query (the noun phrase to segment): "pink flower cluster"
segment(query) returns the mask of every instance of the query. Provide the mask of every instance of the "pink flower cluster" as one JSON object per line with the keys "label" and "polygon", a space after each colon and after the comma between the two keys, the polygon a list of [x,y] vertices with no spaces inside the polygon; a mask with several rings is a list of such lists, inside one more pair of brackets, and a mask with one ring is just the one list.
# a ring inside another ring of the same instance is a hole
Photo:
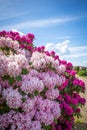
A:
{"label": "pink flower cluster", "polygon": [[[11,31],[6,32],[8,31],[2,30],[4,31],[0,32],[0,37],[1,35],[2,40],[4,40],[4,37],[7,38],[7,41],[10,41],[11,38],[13,41],[17,41],[21,44],[19,46],[22,48],[24,48],[30,51],[32,51],[33,47],[32,49],[33,45],[33,42],[34,38],[35,38],[33,34],[29,33],[25,35],[19,36],[21,35],[17,32]],[[1,42],[0,44],[2,44]],[[10,46],[9,44],[8,46]],[[5,41],[3,41],[3,42],[4,42]],[[6,43],[7,43],[7,42],[6,41]],[[12,46],[12,45],[11,44],[11,46]]]}
{"label": "pink flower cluster", "polygon": [[53,88],[57,85],[57,86],[61,86],[64,81],[65,81],[65,77],[60,75],[60,76],[57,74],[51,71],[47,71],[49,72],[44,72],[40,74],[40,78],[42,79],[44,84],[46,85],[44,86],[48,86],[46,87],[50,89]]}
{"label": "pink flower cluster", "polygon": [[0,75],[6,75],[7,74],[11,76],[15,76],[14,77],[20,74],[23,68],[24,68],[28,66],[28,61],[25,56],[26,55],[20,54],[16,54],[14,55],[8,55],[10,56],[2,55],[0,58]]}
{"label": "pink flower cluster", "polygon": [[28,93],[32,93],[30,94],[34,93],[35,90],[39,92],[39,94],[42,90],[43,92],[44,86],[44,85],[42,81],[43,80],[41,80],[37,77],[33,77],[29,74],[25,76],[25,79],[23,79],[21,87],[21,90],[28,94]]}
{"label": "pink flower cluster", "polygon": [[56,69],[59,65],[59,61],[54,59],[52,56],[48,56],[44,53],[41,53],[37,51],[33,52],[30,62],[32,62],[32,67],[38,70],[39,69],[43,69],[47,67],[48,66],[50,66]]}
{"label": "pink flower cluster", "polygon": [[44,46],[40,47],[33,47],[32,43],[34,39],[34,35],[32,34],[28,34],[21,36],[18,32],[14,32],[10,31],[10,32],[3,31],[1,32],[0,33],[0,130],[8,130],[6,129],[13,130],[72,130],[72,127],[74,123],[74,115],[79,116],[80,116],[80,106],[86,105],[85,104],[85,98],[83,98],[78,94],[81,92],[83,93],[85,90],[85,85],[83,81],[76,78],[76,73],[73,69],[73,67],[72,63],[62,60],[60,60],[58,55],[53,51],[50,52],[46,51]]}
{"label": "pink flower cluster", "polygon": [[19,43],[17,41],[13,41],[11,38],[7,37],[8,38],[2,37],[0,37],[0,47],[2,48],[6,47],[16,50],[16,51],[19,50]]}

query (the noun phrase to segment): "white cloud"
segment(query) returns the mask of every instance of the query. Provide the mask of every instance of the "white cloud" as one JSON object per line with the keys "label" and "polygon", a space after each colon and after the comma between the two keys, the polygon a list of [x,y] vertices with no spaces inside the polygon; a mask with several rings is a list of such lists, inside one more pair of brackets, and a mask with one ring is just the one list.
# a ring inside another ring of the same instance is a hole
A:
{"label": "white cloud", "polygon": [[87,46],[76,46],[74,47],[69,47],[69,50],[72,51],[83,51],[87,50]]}
{"label": "white cloud", "polygon": [[53,51],[51,50],[55,50],[58,54],[62,55],[66,55],[70,53],[69,49],[68,48],[68,44],[71,42],[68,40],[63,41],[62,43],[58,43],[54,44],[55,43],[47,43],[46,46],[46,50]]}
{"label": "white cloud", "polygon": [[63,57],[71,57],[75,58],[87,56],[87,46],[77,46],[69,47],[70,40],[64,40],[63,42],[59,43],[47,43],[46,46],[46,50],[47,50],[51,51],[54,50],[60,55]]}
{"label": "white cloud", "polygon": [[46,50],[50,51],[54,50],[56,53],[57,54],[61,57],[59,58],[62,59],[69,61],[73,63],[73,65],[80,65],[87,66],[87,60],[83,60],[86,59],[87,59],[86,56],[87,58],[87,46],[75,46],[69,47],[70,43],[69,45],[70,41],[71,40],[64,40],[63,42],[59,43],[47,43],[46,46]]}
{"label": "white cloud", "polygon": [[14,32],[18,32],[20,35],[24,35],[25,34],[20,31],[16,29],[10,29]]}
{"label": "white cloud", "polygon": [[74,21],[78,19],[77,17],[71,17],[65,18],[67,17],[63,18],[59,18],[45,19],[38,20],[28,21],[22,22],[17,24],[9,25],[4,26],[0,27],[0,29],[3,29],[4,28],[8,30],[9,29],[14,28],[21,29],[27,28],[31,28],[35,27],[33,28],[38,27],[44,27],[53,25],[58,24],[69,22]]}

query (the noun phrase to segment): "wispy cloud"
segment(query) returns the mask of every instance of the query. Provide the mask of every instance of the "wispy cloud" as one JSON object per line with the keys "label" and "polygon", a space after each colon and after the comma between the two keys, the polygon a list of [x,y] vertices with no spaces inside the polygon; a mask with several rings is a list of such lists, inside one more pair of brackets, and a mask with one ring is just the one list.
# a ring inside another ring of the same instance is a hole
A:
{"label": "wispy cloud", "polygon": [[[4,14],[0,14],[0,19],[2,21],[2,20],[7,20],[8,19],[10,20],[11,19],[24,15],[26,14],[26,12],[19,12],[19,13],[15,13],[15,12],[13,13],[13,12],[10,12],[10,13],[8,12],[8,14],[7,14],[7,12],[4,13]],[[1,12],[1,11],[0,11]],[[9,15],[8,15],[9,14]]]}
{"label": "wispy cloud", "polygon": [[87,46],[76,46],[74,47],[69,47],[69,50],[72,51],[83,51],[87,50]]}
{"label": "wispy cloud", "polygon": [[73,37],[69,36],[58,36],[55,38],[60,39],[69,39]]}
{"label": "wispy cloud", "polygon": [[[4,20],[9,19],[9,21],[12,17],[13,18],[24,15],[25,13],[26,15],[26,10],[20,11],[18,7],[17,8],[18,4],[19,2],[20,4],[21,0],[0,0],[0,20]],[[19,10],[19,11],[18,12],[18,10]]]}
{"label": "wispy cloud", "polygon": [[2,25],[1,29],[5,28],[6,29],[13,29],[11,28],[23,29],[29,27],[30,28],[41,27],[45,27],[55,25],[61,24],[69,22],[74,21],[78,19],[78,17],[67,17],[63,18],[59,18],[45,19],[35,20],[31,21],[27,21],[16,24],[9,25],[3,26]]}

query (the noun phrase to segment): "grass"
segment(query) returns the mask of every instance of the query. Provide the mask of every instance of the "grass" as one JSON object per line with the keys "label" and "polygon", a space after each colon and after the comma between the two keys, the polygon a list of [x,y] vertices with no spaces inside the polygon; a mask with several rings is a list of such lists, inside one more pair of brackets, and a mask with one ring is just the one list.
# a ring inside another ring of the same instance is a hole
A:
{"label": "grass", "polygon": [[73,130],[87,130],[87,123],[75,123]]}

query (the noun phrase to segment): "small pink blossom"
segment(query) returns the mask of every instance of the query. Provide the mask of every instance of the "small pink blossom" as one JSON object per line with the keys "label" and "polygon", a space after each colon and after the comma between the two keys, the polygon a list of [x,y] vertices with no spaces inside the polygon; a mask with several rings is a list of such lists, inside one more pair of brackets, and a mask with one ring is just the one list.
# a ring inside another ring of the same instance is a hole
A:
{"label": "small pink blossom", "polygon": [[27,99],[22,105],[22,109],[26,112],[30,112],[32,109],[33,111],[33,109],[35,105],[35,103],[33,99]]}

